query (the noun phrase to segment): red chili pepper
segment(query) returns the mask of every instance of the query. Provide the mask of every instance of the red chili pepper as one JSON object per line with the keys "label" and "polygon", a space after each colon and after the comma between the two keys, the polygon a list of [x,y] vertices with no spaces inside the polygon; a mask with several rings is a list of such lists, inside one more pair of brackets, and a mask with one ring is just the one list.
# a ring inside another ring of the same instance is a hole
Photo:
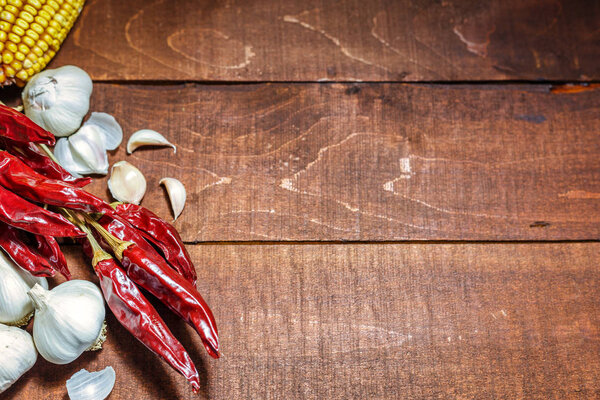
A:
{"label": "red chili pepper", "polygon": [[68,268],[66,260],[55,238],[48,236],[34,235],[37,247],[36,248],[39,254],[48,260],[49,264],[55,269],[59,271],[67,280],[71,280],[71,274]]}
{"label": "red chili pepper", "polygon": [[7,106],[0,104],[0,136],[4,137],[11,140],[24,143],[28,142],[41,143],[49,145],[55,145],[55,140],[54,135],[42,128],[36,124],[23,114]]}
{"label": "red chili pepper", "polygon": [[80,230],[61,216],[32,204],[8,190],[0,186],[0,221],[7,224],[34,234],[56,237],[80,237],[85,235]]}
{"label": "red chili pepper", "polygon": [[32,250],[29,246],[25,244],[22,232],[13,227],[0,222],[0,246],[11,258],[19,266],[30,273],[35,276],[50,277],[54,276],[56,272],[54,268],[49,264],[47,260]]}
{"label": "red chili pepper", "polygon": [[195,268],[179,234],[174,227],[147,209],[138,205],[121,203],[116,205],[115,209],[117,214],[139,230],[145,239],[152,243],[160,249],[168,263],[193,285],[196,285],[197,276]]}
{"label": "red chili pepper", "polygon": [[99,279],[100,286],[109,307],[119,322],[135,337],[149,349],[161,357],[175,369],[179,372],[190,382],[195,393],[199,392],[199,376],[192,360],[182,345],[174,336],[158,313],[133,282],[117,264],[114,259],[111,257],[97,262],[94,269]]}
{"label": "red chili pepper", "polygon": [[22,161],[32,169],[48,178],[52,179],[61,180],[77,187],[83,187],[87,185],[93,180],[89,177],[77,178],[63,168],[49,157],[34,143],[21,143],[4,140],[2,140],[3,148]]}
{"label": "red chili pepper", "polygon": [[33,170],[16,157],[5,151],[0,151],[0,185],[18,194],[23,197],[36,202],[88,212],[103,213],[113,213],[114,211],[108,203],[82,189],[61,181],[47,178]]}
{"label": "red chili pepper", "polygon": [[[140,234],[125,221],[115,214],[102,217],[98,223],[112,235],[122,241],[126,241],[131,243],[110,244],[130,279],[151,293],[194,328],[199,334],[208,353],[215,358],[219,358],[219,348],[218,333],[214,317],[209,307],[193,285],[172,269],[153,248],[143,248],[134,243],[145,240]],[[108,243],[111,241],[104,237]]]}

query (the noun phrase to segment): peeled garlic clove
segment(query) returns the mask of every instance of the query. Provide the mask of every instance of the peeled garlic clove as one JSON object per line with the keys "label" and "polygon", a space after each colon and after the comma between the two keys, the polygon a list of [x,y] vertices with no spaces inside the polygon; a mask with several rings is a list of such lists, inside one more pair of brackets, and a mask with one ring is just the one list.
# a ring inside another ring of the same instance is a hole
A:
{"label": "peeled garlic clove", "polygon": [[37,359],[37,352],[30,334],[22,329],[8,326],[0,324],[0,393],[4,392],[8,388],[34,365]]}
{"label": "peeled garlic clove", "polygon": [[70,148],[69,142],[67,138],[58,139],[54,148],[54,154],[60,165],[75,177],[80,177],[84,174],[89,174],[93,172],[81,161],[76,161],[74,157]]}
{"label": "peeled garlic clove", "polygon": [[184,208],[186,200],[186,191],[184,185],[178,180],[174,178],[164,178],[160,180],[159,185],[164,185],[166,189],[169,196],[170,201],[174,216],[174,222],[182,212]]}
{"label": "peeled garlic clove", "polygon": [[83,369],[74,374],[66,383],[67,390],[70,400],[104,400],[112,392],[115,382],[115,372],[113,368],[109,366],[103,370],[95,372],[88,372],[87,370]]}
{"label": "peeled garlic clove", "polygon": [[144,129],[136,132],[132,135],[128,141],[127,146],[127,153],[130,154],[134,152],[138,148],[144,146],[171,146],[176,154],[176,146],[168,141],[164,136],[157,132],[153,130],[148,129]]}
{"label": "peeled garlic clove", "polygon": [[104,302],[102,294],[98,288],[90,282],[81,280],[72,280],[63,283],[50,291],[36,284],[28,293],[33,302],[35,309],[35,315],[33,329],[33,338],[38,351],[47,361],[57,364],[67,364],[79,357],[84,351],[101,343],[105,340],[105,327],[104,323],[105,313]]}
{"label": "peeled garlic clove", "polygon": [[33,276],[18,266],[0,249],[0,323],[9,325],[22,326],[27,324],[33,313],[33,305],[27,293],[36,283],[47,289],[48,285],[46,278]]}
{"label": "peeled garlic clove", "polygon": [[84,123],[84,127],[88,127],[97,131],[98,134],[103,138],[104,148],[107,150],[114,150],[121,144],[123,137],[123,132],[121,127],[114,117],[106,113],[100,112],[92,112],[90,118]]}
{"label": "peeled garlic clove", "polygon": [[110,178],[108,182],[108,187],[112,195],[116,200],[127,203],[139,204],[144,196],[146,191],[147,185],[146,181],[142,173],[133,165],[125,161],[120,161],[113,165]]}
{"label": "peeled garlic clove", "polygon": [[68,138],[70,148],[73,160],[79,165],[84,165],[91,173],[102,174],[104,175],[108,173],[108,160],[106,151],[104,145],[104,139],[102,134],[97,129],[90,125],[83,125],[79,131]]}
{"label": "peeled garlic clove", "polygon": [[65,66],[57,69],[48,69],[37,74],[28,82],[23,91],[22,98],[26,115],[36,123],[57,136],[67,136],[77,130],[81,124],[83,118],[89,110],[89,101],[93,87],[92,80],[86,72],[76,66]]}

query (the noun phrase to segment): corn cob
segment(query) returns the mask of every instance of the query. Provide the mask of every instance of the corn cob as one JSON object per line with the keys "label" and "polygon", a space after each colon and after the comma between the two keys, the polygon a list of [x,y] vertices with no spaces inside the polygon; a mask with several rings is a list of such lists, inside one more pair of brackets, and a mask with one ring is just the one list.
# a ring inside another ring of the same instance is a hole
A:
{"label": "corn cob", "polygon": [[84,0],[0,0],[0,51],[2,66],[0,70],[0,86],[15,83],[21,87],[35,74],[42,70],[56,53],[78,16],[84,4]]}

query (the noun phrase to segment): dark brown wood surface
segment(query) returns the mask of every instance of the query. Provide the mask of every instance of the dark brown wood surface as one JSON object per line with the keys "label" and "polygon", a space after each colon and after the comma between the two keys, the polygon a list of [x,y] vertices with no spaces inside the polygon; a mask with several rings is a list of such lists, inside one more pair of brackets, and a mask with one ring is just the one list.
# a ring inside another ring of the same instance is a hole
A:
{"label": "dark brown wood surface", "polygon": [[[140,168],[149,182],[143,205],[170,220],[168,201],[158,179],[169,176],[181,179],[188,191],[187,205],[176,225],[188,245],[200,277],[198,286],[216,314],[223,352],[221,360],[209,359],[195,333],[158,303],[157,308],[195,360],[203,382],[200,396],[194,396],[185,381],[128,334],[108,311],[109,338],[102,352],[86,354],[70,365],[56,367],[42,360],[0,398],[66,400],[65,381],[78,369],[98,370],[112,364],[118,377],[111,399],[592,399],[600,397],[600,63],[600,2],[581,0],[426,0],[422,1],[228,0],[89,0],[51,67],[74,64],[86,69],[95,81],[91,110],[112,113],[125,129],[125,141],[139,128],[157,129],[178,146],[177,155],[169,149],[141,149],[128,157],[124,144],[108,156],[111,163],[125,159]],[[97,281],[76,247],[65,246],[75,278]],[[106,178],[97,177],[90,190],[108,200]],[[0,99],[14,97],[16,90],[1,90]]]}
{"label": "dark brown wood surface", "polygon": [[[161,307],[170,326],[188,348],[201,373],[203,385],[199,398],[192,394],[183,378],[172,372],[109,317],[109,338],[102,352],[87,354],[68,366],[53,366],[42,360],[4,396],[10,399],[65,399],[64,383],[69,376],[81,368],[96,370],[112,364],[118,378],[111,399],[261,399],[265,398],[356,399],[522,398],[535,399],[596,398],[600,391],[600,305],[597,300],[600,277],[598,266],[599,244],[453,244],[319,245],[191,245],[191,254],[197,260],[201,291],[213,308],[220,327],[223,359],[209,360],[194,333]],[[69,254],[77,278],[94,279],[76,251]]]}
{"label": "dark brown wood surface", "polygon": [[392,81],[520,79],[587,80],[600,78],[600,2],[587,0],[481,0],[442,1],[376,0],[372,1],[330,0],[215,0],[190,1],[182,0],[89,0],[72,34],[52,65],[75,64],[89,71],[94,79],[127,80],[288,81]]}
{"label": "dark brown wood surface", "polygon": [[[188,203],[177,225],[186,241],[277,240],[433,240],[597,239],[600,235],[600,90],[594,89],[571,94],[553,94],[547,85],[464,86],[375,84],[270,84],[226,86],[210,85],[143,86],[96,84],[91,110],[110,112],[122,123],[126,139],[137,129],[154,128],[179,146],[176,155],[170,148],[139,150],[128,157],[123,146],[110,157],[112,162],[124,159],[137,166],[147,177],[149,190],[143,204],[169,219],[168,199],[157,181],[168,175],[182,180],[188,190]],[[92,189],[106,197],[106,179],[97,180]]]}

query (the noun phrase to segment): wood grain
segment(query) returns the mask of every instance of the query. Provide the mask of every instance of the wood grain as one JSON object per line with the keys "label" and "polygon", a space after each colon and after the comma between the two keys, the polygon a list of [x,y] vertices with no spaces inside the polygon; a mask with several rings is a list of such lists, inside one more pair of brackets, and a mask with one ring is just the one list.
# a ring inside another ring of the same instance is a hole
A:
{"label": "wood grain", "polygon": [[208,0],[196,1],[174,0],[90,0],[70,35],[52,65],[76,64],[89,71],[94,79],[132,80],[285,81],[386,81],[544,79],[555,80],[587,80],[600,78],[600,67],[597,60],[600,49],[600,3],[586,0],[493,0],[437,1],[381,0],[367,1],[345,0],[332,1],[314,0],[293,1],[281,0]]}
{"label": "wood grain", "polygon": [[[216,314],[224,357],[217,361],[208,359],[197,337],[161,307],[160,311],[189,350],[199,368],[204,384],[200,397],[193,396],[183,378],[168,369],[117,325],[112,315],[108,320],[109,337],[104,349],[65,366],[54,366],[42,361],[2,397],[6,399],[41,398],[51,400],[65,398],[64,382],[71,374],[84,367],[93,371],[112,364],[118,376],[112,399],[316,399],[463,398],[592,399],[600,393],[600,296],[599,243],[573,244],[255,245],[201,245],[189,247],[198,267],[200,289]],[[68,253],[77,278],[93,279],[88,268],[82,267],[79,252]]]}
{"label": "wood grain", "polygon": [[[188,203],[177,225],[186,241],[273,240],[564,240],[600,238],[600,135],[600,90],[553,95],[546,86],[436,86],[384,84],[296,84],[143,86],[95,84],[91,110],[112,113],[123,126],[126,140],[137,129],[151,128],[163,133],[179,147],[176,155],[171,149],[141,149],[128,157],[124,144],[110,157],[110,161],[128,160],[145,173],[149,188],[143,204],[165,218],[171,218],[168,201],[157,181],[168,175],[182,180],[188,191]],[[91,190],[107,198],[106,179],[97,180]]]}

